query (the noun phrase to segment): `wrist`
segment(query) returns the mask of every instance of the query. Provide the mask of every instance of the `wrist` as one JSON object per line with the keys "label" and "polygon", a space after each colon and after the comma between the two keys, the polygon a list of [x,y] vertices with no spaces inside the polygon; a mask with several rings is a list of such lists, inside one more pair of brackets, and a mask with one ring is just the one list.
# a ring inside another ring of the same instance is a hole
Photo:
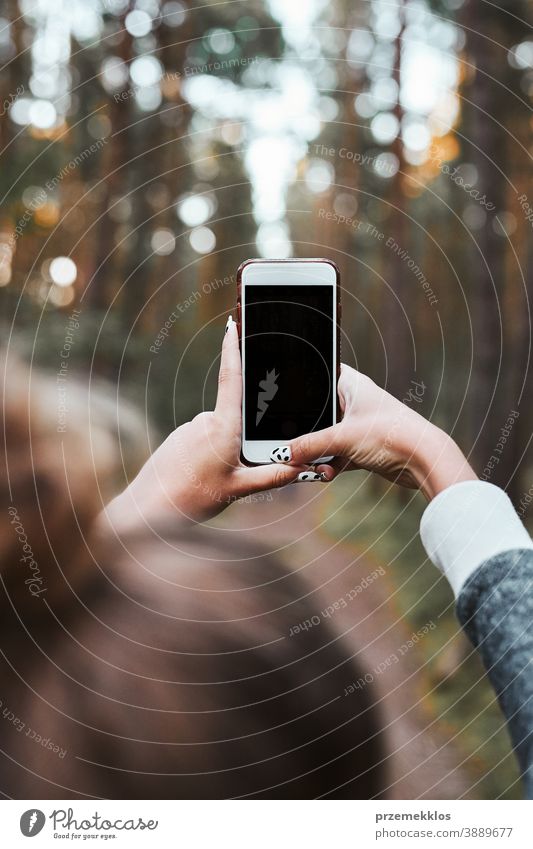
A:
{"label": "wrist", "polygon": [[129,486],[109,503],[100,515],[100,525],[112,529],[118,534],[134,532],[140,530],[148,530],[155,526],[171,522],[177,525],[193,524],[195,520],[189,518],[186,512],[180,510],[158,486],[147,487],[139,484],[139,478],[136,478]]}
{"label": "wrist", "polygon": [[411,454],[408,464],[409,469],[419,488],[429,502],[441,492],[454,484],[459,482],[478,479],[463,453],[451,437],[434,425],[427,424]]}

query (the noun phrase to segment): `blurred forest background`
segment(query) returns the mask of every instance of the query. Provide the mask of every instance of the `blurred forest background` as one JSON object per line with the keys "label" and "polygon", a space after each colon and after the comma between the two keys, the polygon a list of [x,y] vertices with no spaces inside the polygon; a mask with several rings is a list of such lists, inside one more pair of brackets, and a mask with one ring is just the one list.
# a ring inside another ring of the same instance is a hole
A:
{"label": "blurred forest background", "polygon": [[[0,300],[2,333],[53,374],[59,372],[67,343],[69,374],[88,371],[114,382],[120,397],[141,403],[163,434],[212,403],[218,353],[226,314],[235,303],[235,269],[247,257],[328,256],[340,265],[343,287],[343,356],[400,398],[408,398],[414,382],[425,385],[416,408],[453,433],[482,476],[506,488],[526,521],[533,492],[531,326],[529,299],[533,291],[533,191],[531,176],[533,73],[532,5],[524,0],[510,0],[501,6],[481,0],[261,0],[201,3],[190,0],[4,0],[0,6]],[[353,505],[333,514],[330,531],[369,543],[397,576],[398,592],[415,625],[444,609],[442,629],[430,639],[450,643],[433,670],[433,708],[457,735],[482,795],[520,795],[507,738],[489,692],[456,629],[449,591],[421,569],[405,589],[404,576],[423,558],[415,535],[421,502],[383,490],[379,509],[363,527],[353,528],[353,510],[365,510],[380,484],[364,482]],[[331,490],[333,502],[350,498],[350,484],[340,480]],[[439,649],[428,641],[428,658]],[[380,531],[389,522],[386,545]]]}

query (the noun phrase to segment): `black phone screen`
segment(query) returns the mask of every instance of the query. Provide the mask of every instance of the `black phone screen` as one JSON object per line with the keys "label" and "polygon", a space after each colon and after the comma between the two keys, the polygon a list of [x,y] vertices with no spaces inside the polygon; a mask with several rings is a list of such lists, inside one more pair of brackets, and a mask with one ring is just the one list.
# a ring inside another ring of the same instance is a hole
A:
{"label": "black phone screen", "polygon": [[333,425],[334,362],[333,358],[335,331],[333,316],[334,287],[327,285],[262,285],[246,284],[244,301],[245,391],[245,440],[266,440],[291,439],[300,435]]}

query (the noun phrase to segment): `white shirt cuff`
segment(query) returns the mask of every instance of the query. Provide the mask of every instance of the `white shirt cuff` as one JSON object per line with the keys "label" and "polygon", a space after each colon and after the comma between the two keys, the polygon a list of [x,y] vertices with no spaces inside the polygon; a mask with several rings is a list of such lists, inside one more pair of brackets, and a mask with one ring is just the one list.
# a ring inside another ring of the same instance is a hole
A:
{"label": "white shirt cuff", "polygon": [[428,556],[434,564],[448,579],[457,598],[464,583],[479,565],[498,554],[515,549],[533,549],[533,542],[515,511],[511,501],[504,491],[489,482],[477,481],[465,481],[453,485],[441,492],[429,504],[422,517],[420,529],[421,539]]}

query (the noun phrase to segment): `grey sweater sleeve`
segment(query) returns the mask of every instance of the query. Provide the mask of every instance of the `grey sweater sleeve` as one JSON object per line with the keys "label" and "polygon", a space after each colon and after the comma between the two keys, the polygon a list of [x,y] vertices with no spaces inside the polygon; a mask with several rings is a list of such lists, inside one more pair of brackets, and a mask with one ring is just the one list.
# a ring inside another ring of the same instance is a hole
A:
{"label": "grey sweater sleeve", "polygon": [[517,549],[498,554],[481,564],[470,576],[462,587],[457,600],[457,612],[461,625],[480,654],[507,721],[513,745],[521,768],[526,798],[533,799],[533,551],[529,549]]}

